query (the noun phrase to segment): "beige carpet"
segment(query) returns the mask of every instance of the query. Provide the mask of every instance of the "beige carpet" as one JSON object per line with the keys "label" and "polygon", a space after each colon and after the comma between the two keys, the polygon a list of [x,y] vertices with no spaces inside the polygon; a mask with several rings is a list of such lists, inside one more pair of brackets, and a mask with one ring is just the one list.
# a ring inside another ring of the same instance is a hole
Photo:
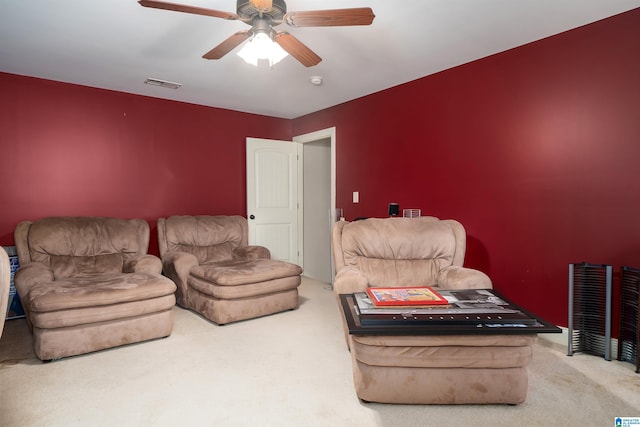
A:
{"label": "beige carpet", "polygon": [[529,371],[529,396],[523,405],[438,406],[364,404],[356,397],[352,383],[350,356],[344,344],[337,306],[328,285],[305,278],[301,287],[301,307],[297,310],[219,327],[188,311],[175,307],[175,328],[172,337],[42,364],[32,353],[30,336],[24,320],[8,320],[0,344],[0,426],[396,426],[614,426],[614,416],[640,417],[640,377],[630,363],[608,362],[599,357],[583,354],[567,357],[562,349],[539,339]]}

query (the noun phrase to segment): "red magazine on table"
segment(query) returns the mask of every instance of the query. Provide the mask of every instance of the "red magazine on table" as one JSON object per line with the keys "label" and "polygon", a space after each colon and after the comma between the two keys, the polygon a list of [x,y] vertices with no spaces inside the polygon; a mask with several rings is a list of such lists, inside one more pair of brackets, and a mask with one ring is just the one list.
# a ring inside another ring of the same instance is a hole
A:
{"label": "red magazine on table", "polygon": [[385,288],[375,287],[366,289],[368,295],[374,305],[379,306],[421,306],[446,305],[450,303],[432,288],[427,286],[421,287],[405,287]]}

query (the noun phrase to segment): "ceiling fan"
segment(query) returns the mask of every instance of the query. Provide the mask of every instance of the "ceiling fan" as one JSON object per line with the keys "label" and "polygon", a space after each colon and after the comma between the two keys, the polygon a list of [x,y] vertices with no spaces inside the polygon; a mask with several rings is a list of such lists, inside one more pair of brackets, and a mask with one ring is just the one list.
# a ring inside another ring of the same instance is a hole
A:
{"label": "ceiling fan", "polygon": [[237,13],[220,11],[201,7],[172,3],[156,0],[138,0],[139,4],[145,7],[209,16],[229,20],[239,20],[251,26],[251,29],[237,32],[202,56],[206,59],[219,59],[248,39],[261,33],[265,34],[285,51],[307,67],[317,65],[322,59],[314,52],[295,37],[286,31],[276,31],[272,28],[283,23],[295,27],[351,26],[360,25],[370,25],[375,17],[371,8],[360,8],[288,12],[285,0],[237,0]]}

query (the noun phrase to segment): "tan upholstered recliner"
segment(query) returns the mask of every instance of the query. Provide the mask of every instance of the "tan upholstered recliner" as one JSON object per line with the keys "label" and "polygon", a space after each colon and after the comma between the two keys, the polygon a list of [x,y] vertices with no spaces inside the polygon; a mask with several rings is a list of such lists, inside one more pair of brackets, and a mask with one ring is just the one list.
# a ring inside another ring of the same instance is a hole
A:
{"label": "tan upholstered recliner", "polygon": [[[535,335],[455,335],[379,336],[349,335],[345,326],[345,332],[352,357],[354,382],[357,394],[362,400],[387,403],[428,404],[503,403],[514,404],[524,402],[527,392],[527,378],[526,365],[530,362]],[[352,222],[337,222],[332,229],[332,241],[336,272],[334,291],[336,295],[362,292],[368,287],[431,286],[437,289],[487,289],[492,287],[490,279],[483,272],[463,267],[467,234],[461,224],[454,220],[440,220],[434,217],[371,219]]]}
{"label": "tan upholstered recliner", "polygon": [[440,220],[434,217],[421,217],[417,218],[374,218],[353,222],[339,221],[333,226],[333,242],[336,273],[334,288],[337,294],[363,291],[368,287],[403,286],[431,286],[447,289],[488,289],[492,287],[491,281],[487,275],[479,271],[463,267],[466,248],[466,232],[461,224],[454,220]]}
{"label": "tan upholstered recliner", "polygon": [[141,219],[125,219],[89,217],[52,217],[34,221],[23,221],[15,229],[15,240],[20,266],[14,277],[15,286],[22,302],[28,323],[33,332],[35,353],[41,360],[49,360],[167,336],[172,333],[175,284],[169,279],[161,275],[161,263],[158,257],[147,254],[150,232],[148,223]]}
{"label": "tan upholstered recliner", "polygon": [[4,249],[0,248],[0,317],[0,338],[2,334],[7,313],[8,302],[10,289],[10,280],[11,278],[10,261],[7,253]]}
{"label": "tan upholstered recliner", "polygon": [[302,268],[291,263],[271,259],[267,248],[259,246],[247,246],[248,238],[247,220],[241,216],[176,216],[158,219],[159,248],[165,274],[174,280],[178,287],[177,300],[179,305],[197,312],[218,325],[298,308],[298,287],[301,282]]}

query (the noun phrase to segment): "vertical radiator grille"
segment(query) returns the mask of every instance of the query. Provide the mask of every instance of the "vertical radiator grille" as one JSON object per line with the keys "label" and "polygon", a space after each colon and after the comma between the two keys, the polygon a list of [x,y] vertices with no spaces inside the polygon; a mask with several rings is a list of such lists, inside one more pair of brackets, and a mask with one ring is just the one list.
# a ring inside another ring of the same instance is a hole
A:
{"label": "vertical radiator grille", "polygon": [[621,274],[620,332],[618,342],[618,360],[634,363],[636,367],[636,372],[640,372],[640,354],[638,351],[638,344],[640,337],[640,320],[638,315],[638,311],[640,303],[640,270],[628,267],[621,267]]}
{"label": "vertical radiator grille", "polygon": [[568,355],[572,355],[576,352],[584,352],[602,356],[607,360],[611,360],[611,299],[612,267],[608,265],[581,263],[579,264],[569,264],[569,311],[568,327],[569,331]]}

